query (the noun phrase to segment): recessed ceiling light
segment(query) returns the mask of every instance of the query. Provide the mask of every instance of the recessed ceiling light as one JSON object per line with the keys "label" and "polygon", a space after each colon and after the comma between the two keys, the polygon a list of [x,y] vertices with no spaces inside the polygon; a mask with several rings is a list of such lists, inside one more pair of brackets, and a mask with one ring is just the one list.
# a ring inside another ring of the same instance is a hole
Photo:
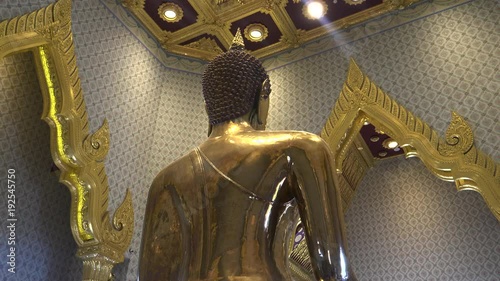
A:
{"label": "recessed ceiling light", "polygon": [[244,34],[245,38],[252,42],[260,42],[264,40],[268,35],[268,31],[267,27],[260,23],[253,23],[244,28]]}
{"label": "recessed ceiling light", "polygon": [[312,19],[319,19],[323,17],[326,14],[328,7],[324,1],[322,0],[313,0],[306,2],[303,9],[303,13],[307,18]]}
{"label": "recessed ceiling light", "polygon": [[307,10],[308,12],[312,17],[317,19],[323,16],[324,9],[322,4],[321,3],[313,1],[314,2],[309,2],[307,5]]}
{"label": "recessed ceiling light", "polygon": [[390,149],[394,149],[398,147],[399,146],[398,142],[392,139],[393,138],[389,138],[385,140],[384,140],[382,144],[385,148]]}
{"label": "recessed ceiling light", "polygon": [[165,10],[164,14],[166,18],[171,20],[175,19],[175,18],[177,15],[175,11],[171,10]]}
{"label": "recessed ceiling light", "polygon": [[170,23],[172,23],[177,22],[181,20],[183,16],[183,11],[181,7],[174,3],[170,2],[167,2],[163,4],[158,8],[158,13],[162,19]]}
{"label": "recessed ceiling light", "polygon": [[380,137],[379,139],[379,136],[375,136],[377,135],[373,136],[370,138],[371,143],[372,142],[376,142],[379,141]]}
{"label": "recessed ceiling light", "polygon": [[253,30],[250,32],[250,36],[254,38],[261,38],[262,36],[262,32],[259,30]]}
{"label": "recessed ceiling light", "polygon": [[386,151],[382,151],[377,154],[381,157],[385,157],[387,154],[387,152]]}

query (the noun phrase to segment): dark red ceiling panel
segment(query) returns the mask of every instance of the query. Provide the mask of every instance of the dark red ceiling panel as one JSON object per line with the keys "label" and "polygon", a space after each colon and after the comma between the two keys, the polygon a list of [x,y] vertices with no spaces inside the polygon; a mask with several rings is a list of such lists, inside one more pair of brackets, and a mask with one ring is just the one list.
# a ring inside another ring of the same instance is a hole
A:
{"label": "dark red ceiling panel", "polygon": [[[155,22],[160,28],[167,31],[174,32],[190,25],[196,23],[198,15],[194,8],[191,6],[187,0],[167,0],[169,1],[161,0],[146,0],[144,8],[146,12]],[[171,23],[166,21],[161,18],[158,12],[159,7],[164,3],[168,2],[173,3],[178,5],[183,11],[183,16],[181,20],[175,23]]]}
{"label": "dark red ceiling panel", "polygon": [[268,34],[267,38],[260,42],[252,42],[248,40],[244,37],[245,46],[247,50],[253,51],[276,43],[281,39],[282,34],[278,27],[270,15],[258,12],[249,16],[236,21],[231,24],[231,33],[235,34],[238,28],[240,28],[242,33],[248,25],[254,23],[258,23],[262,24],[268,28]]}
{"label": "dark red ceiling panel", "polygon": [[[386,158],[399,155],[404,154],[404,150],[399,147],[395,149],[387,149],[381,144],[387,139],[391,137],[387,135],[377,132],[375,127],[371,124],[367,124],[362,127],[360,131],[360,134],[370,150],[370,151],[375,158]],[[383,157],[380,153],[382,153]],[[385,156],[384,154],[385,151]]]}
{"label": "dark red ceiling panel", "polygon": [[[284,1],[268,0],[247,0],[243,1],[229,0],[220,1],[210,0],[144,0],[144,6],[140,5],[141,1],[124,1],[124,6],[141,21],[154,37],[160,41],[165,49],[188,56],[207,60],[211,59],[219,53],[219,48],[213,48],[214,43],[208,42],[200,42],[200,44],[191,44],[189,48],[176,48],[196,41],[205,37],[214,39],[217,45],[224,50],[229,42],[229,32],[234,34],[239,27],[244,33],[246,27],[255,23],[258,30],[262,24],[267,27],[268,37],[260,42],[254,42],[244,37],[247,48],[260,58],[271,56],[286,49],[297,47],[297,43],[307,43],[340,28],[356,25],[383,15],[390,12],[425,0],[402,1],[400,6],[391,5],[393,0],[322,0],[327,7],[327,13],[321,20],[308,19],[303,13],[304,4],[312,0],[288,0]],[[175,4],[174,8],[182,9],[183,17],[177,22],[168,22],[158,13],[159,7],[168,3]],[[165,35],[164,31],[175,32],[175,38]],[[202,24],[198,21],[203,18],[210,24]],[[290,35],[290,39],[281,41],[284,35]],[[262,10],[266,8],[270,9],[268,14]],[[205,34],[214,34],[220,37],[209,36]],[[335,21],[340,26],[332,26]],[[220,42],[225,42],[222,47]]]}

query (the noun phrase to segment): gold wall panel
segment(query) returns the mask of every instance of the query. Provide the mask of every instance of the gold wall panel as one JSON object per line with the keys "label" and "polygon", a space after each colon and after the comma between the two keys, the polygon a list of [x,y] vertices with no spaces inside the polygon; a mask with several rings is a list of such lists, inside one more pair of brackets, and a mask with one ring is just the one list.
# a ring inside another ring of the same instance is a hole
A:
{"label": "gold wall panel", "polygon": [[455,183],[458,190],[474,190],[481,194],[487,205],[496,218],[500,221],[500,165],[475,147],[473,143],[473,134],[471,129],[464,119],[456,113],[452,111],[452,119],[444,140],[440,138],[437,132],[424,122],[391,98],[370,80],[351,59],[347,78],[339,97],[320,135],[328,142],[336,157],[335,161],[336,169],[339,174],[344,174],[348,167],[344,163],[354,139],[365,121],[372,123],[376,128],[385,132],[398,142],[404,150],[407,157],[419,157],[430,171],[441,179]]}
{"label": "gold wall panel", "polygon": [[21,52],[33,52],[35,59],[35,67],[44,101],[42,119],[48,123],[50,128],[50,141],[52,158],[61,171],[60,181],[67,186],[71,194],[70,223],[73,236],[78,246],[77,256],[83,260],[83,280],[110,280],[113,265],[124,261],[124,252],[128,249],[133,233],[134,219],[131,195],[127,192],[123,201],[111,219],[108,213],[108,182],[103,161],[109,149],[109,131],[106,119],[96,132],[89,133],[87,113],[79,78],[71,29],[71,0],[61,0],[34,12],[0,22],[0,59],[11,54]]}

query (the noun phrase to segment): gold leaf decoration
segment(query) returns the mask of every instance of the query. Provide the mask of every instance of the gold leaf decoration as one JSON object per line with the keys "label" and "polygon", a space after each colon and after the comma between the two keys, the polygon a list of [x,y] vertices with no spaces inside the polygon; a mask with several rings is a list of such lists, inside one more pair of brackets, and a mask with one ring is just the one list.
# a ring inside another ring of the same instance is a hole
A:
{"label": "gold leaf decoration", "polygon": [[106,118],[103,123],[99,129],[94,133],[87,136],[83,142],[83,147],[84,151],[96,161],[103,161],[109,150],[109,126]]}
{"label": "gold leaf decoration", "polygon": [[446,156],[450,156],[467,153],[471,149],[473,145],[473,133],[471,129],[464,119],[459,115],[455,112],[452,112],[452,119],[449,127],[446,132],[445,142],[440,143],[438,149],[441,154]]}

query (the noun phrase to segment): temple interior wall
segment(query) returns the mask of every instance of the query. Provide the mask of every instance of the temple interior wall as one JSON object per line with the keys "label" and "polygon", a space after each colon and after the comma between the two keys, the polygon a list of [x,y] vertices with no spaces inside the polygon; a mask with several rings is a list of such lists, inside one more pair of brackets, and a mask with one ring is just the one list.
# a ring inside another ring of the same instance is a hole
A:
{"label": "temple interior wall", "polygon": [[[498,161],[500,157],[499,94],[500,26],[498,22],[498,3],[493,0],[480,0],[471,2],[269,70],[272,86],[269,130],[292,129],[319,133],[330,112],[345,79],[349,58],[353,57],[364,72],[396,100],[444,135],[453,109],[464,116],[474,130],[477,146]],[[141,37],[137,37],[110,7],[108,0],[73,1],[73,30],[77,60],[92,131],[96,130],[105,118],[109,121],[111,147],[106,162],[110,188],[110,210],[115,210],[128,188],[132,190],[136,224],[130,251],[126,255],[126,261],[115,269],[116,280],[136,280],[142,223],[148,187],[154,177],[162,168],[201,142],[206,137],[207,123],[201,93],[201,73],[181,70],[158,59]],[[365,177],[346,215],[346,220],[353,265],[359,280],[491,280],[500,275],[498,264],[500,260],[500,225],[486,207],[479,194],[468,192],[457,193],[453,184],[440,181],[429,173],[418,159],[398,159],[383,160]],[[69,193],[50,170],[51,163],[48,136],[48,126],[41,120],[42,100],[29,53],[6,58],[0,64],[0,107],[1,176],[6,177],[6,166],[15,168],[19,177],[19,229],[20,257],[15,280],[78,280],[82,268],[74,255],[76,248],[68,225]],[[53,1],[19,1],[0,2],[0,19],[12,17],[37,9]],[[3,243],[0,247],[0,255],[5,257],[7,249]],[[6,275],[6,265],[2,263],[0,277]],[[0,201],[7,200],[3,194]]]}

